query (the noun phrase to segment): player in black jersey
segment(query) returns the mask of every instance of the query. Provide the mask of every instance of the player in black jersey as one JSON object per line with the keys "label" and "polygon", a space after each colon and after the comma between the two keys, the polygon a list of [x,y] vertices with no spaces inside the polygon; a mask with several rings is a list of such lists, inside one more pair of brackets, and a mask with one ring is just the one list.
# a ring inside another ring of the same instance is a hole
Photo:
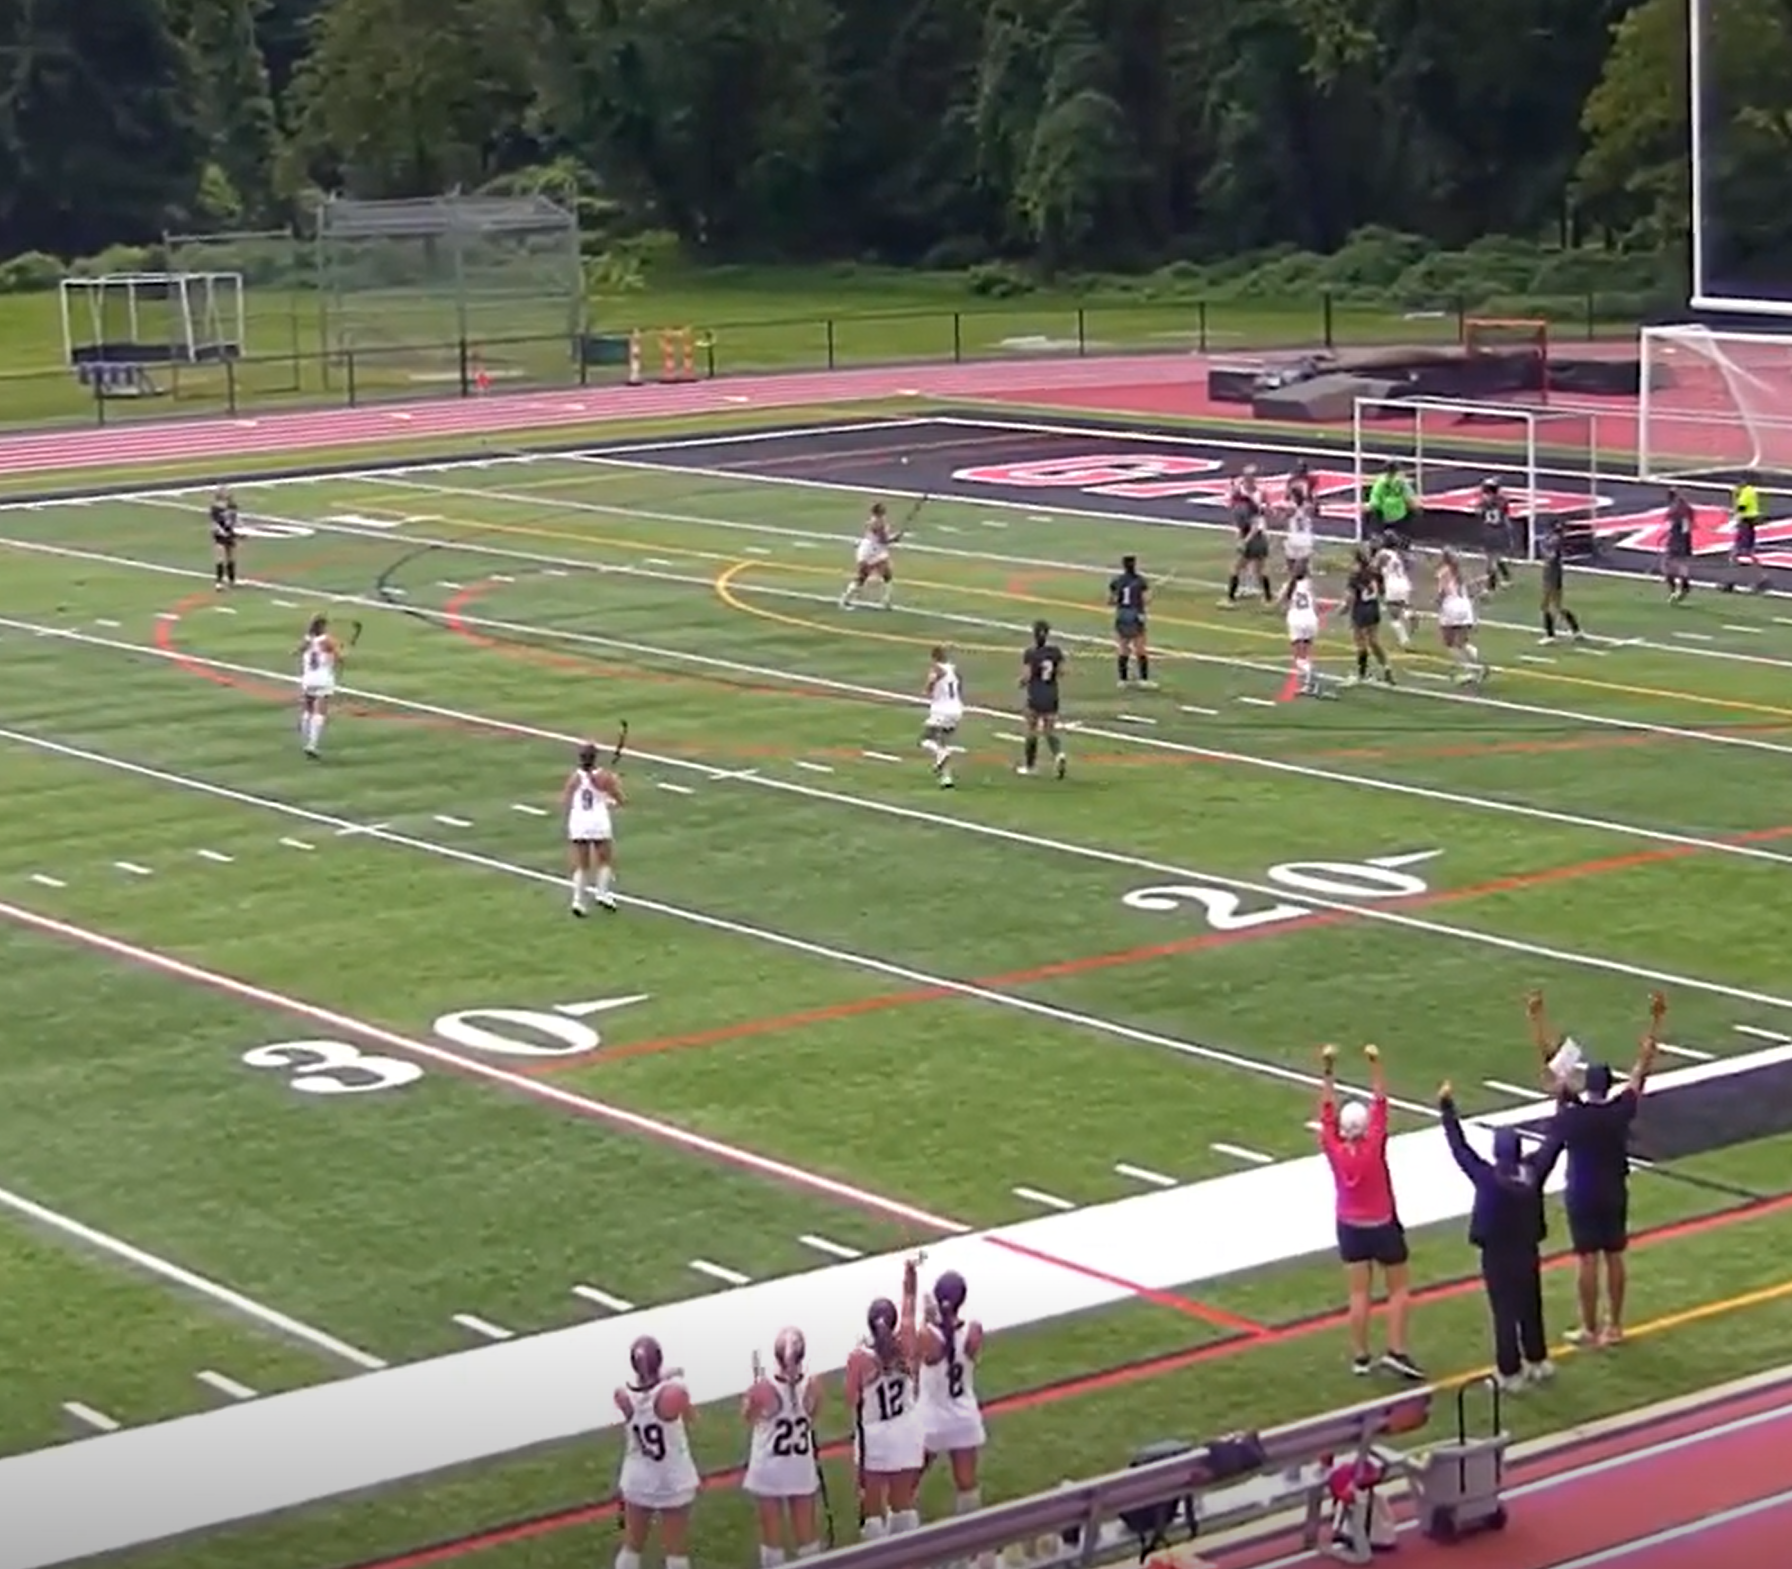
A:
{"label": "player in black jersey", "polygon": [[1051,639],[1051,628],[1045,620],[1033,624],[1033,642],[1021,655],[1022,670],[1019,684],[1025,693],[1025,725],[1024,760],[1016,772],[1030,776],[1035,770],[1041,733],[1053,761],[1056,778],[1065,778],[1067,762],[1057,730],[1060,701],[1060,684],[1065,654]]}
{"label": "player in black jersey", "polygon": [[1495,593],[1503,584],[1511,581],[1510,557],[1514,550],[1513,523],[1510,507],[1497,478],[1487,477],[1482,483],[1477,513],[1482,535],[1482,545],[1486,570],[1486,589],[1489,594]]}
{"label": "player in black jersey", "polygon": [[1380,641],[1381,607],[1384,591],[1383,579],[1368,550],[1364,547],[1356,552],[1351,572],[1346,582],[1346,593],[1356,659],[1355,681],[1359,684],[1367,680],[1371,655],[1377,664],[1379,680],[1391,685],[1393,678],[1387,655]]}
{"label": "player in black jersey", "polygon": [[1666,519],[1666,535],[1663,552],[1663,575],[1669,591],[1669,603],[1680,603],[1689,597],[1692,584],[1690,572],[1695,546],[1695,515],[1692,505],[1678,489],[1670,488],[1667,492]]}
{"label": "player in black jersey", "polygon": [[1559,522],[1549,530],[1546,540],[1541,573],[1541,616],[1544,635],[1540,642],[1548,644],[1556,640],[1556,621],[1559,616],[1577,642],[1583,639],[1582,627],[1576,615],[1564,605],[1565,573],[1565,530]]}
{"label": "player in black jersey", "polygon": [[1224,604],[1228,607],[1236,603],[1241,583],[1255,577],[1265,604],[1273,603],[1275,598],[1267,565],[1270,543],[1267,529],[1266,510],[1259,485],[1255,465],[1247,465],[1234,482],[1229,499],[1229,508],[1237,539],[1236,554]]}
{"label": "player in black jersey", "polygon": [[1118,677],[1121,687],[1130,685],[1132,659],[1136,658],[1140,686],[1151,687],[1150,658],[1146,640],[1146,611],[1149,594],[1149,582],[1137,571],[1137,556],[1127,555],[1121,558],[1121,571],[1109,583],[1109,601],[1113,609]]}
{"label": "player in black jersey", "polygon": [[1284,486],[1284,502],[1292,511],[1304,508],[1316,508],[1316,491],[1309,465],[1305,459],[1296,459]]}
{"label": "player in black jersey", "polygon": [[220,592],[237,581],[236,551],[239,534],[239,515],[237,505],[228,489],[220,487],[212,500],[209,510],[210,529],[214,552],[215,589]]}

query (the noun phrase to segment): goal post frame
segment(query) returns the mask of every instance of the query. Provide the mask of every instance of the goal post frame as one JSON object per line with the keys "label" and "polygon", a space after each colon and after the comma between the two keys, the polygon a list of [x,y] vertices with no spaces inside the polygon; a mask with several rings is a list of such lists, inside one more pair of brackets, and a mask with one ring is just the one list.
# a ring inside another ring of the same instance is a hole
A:
{"label": "goal post frame", "polygon": [[[245,278],[239,272],[191,272],[145,271],[69,276],[60,280],[58,293],[66,363],[72,367],[81,360],[77,348],[76,301],[86,304],[89,343],[96,346],[107,344],[106,319],[108,299],[123,299],[127,329],[123,342],[142,345],[167,343],[171,361],[198,365],[210,357],[239,358],[246,350]],[[166,313],[178,312],[179,332],[145,336],[141,309],[146,305],[158,306]],[[232,304],[228,325],[219,309],[219,290],[227,292]]]}
{"label": "goal post frame", "polygon": [[1501,334],[1524,334],[1533,346],[1538,368],[1538,402],[1546,406],[1550,400],[1549,376],[1551,335],[1549,321],[1544,317],[1521,318],[1515,317],[1469,316],[1462,319],[1461,344],[1466,354],[1473,356],[1477,351],[1491,353],[1525,340]]}
{"label": "goal post frame", "polygon": [[[1353,400],[1352,421],[1353,480],[1358,501],[1354,535],[1359,542],[1365,537],[1370,471],[1393,459],[1412,465],[1415,497],[1422,514],[1426,501],[1426,466],[1462,471],[1521,470],[1522,508],[1514,511],[1525,523],[1524,555],[1533,561],[1539,554],[1540,536],[1538,502],[1543,479],[1562,479],[1584,489],[1589,515],[1597,510],[1599,467],[1596,418],[1585,411],[1520,404],[1428,397],[1359,397]],[[1522,440],[1498,443],[1459,433],[1427,432],[1426,416],[1460,422],[1479,418],[1522,427]],[[1548,430],[1576,424],[1584,437],[1567,450],[1549,441]]]}
{"label": "goal post frame", "polygon": [[1792,475],[1792,322],[1783,330],[1714,329],[1698,322],[1643,327],[1639,334],[1639,393],[1636,453],[1639,478],[1662,481],[1730,475],[1749,470]]}

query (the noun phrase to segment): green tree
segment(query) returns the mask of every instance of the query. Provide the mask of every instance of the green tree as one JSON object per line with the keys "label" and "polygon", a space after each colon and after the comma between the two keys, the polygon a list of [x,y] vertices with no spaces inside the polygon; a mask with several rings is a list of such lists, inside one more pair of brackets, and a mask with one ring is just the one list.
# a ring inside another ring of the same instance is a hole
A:
{"label": "green tree", "polygon": [[190,58],[172,28],[165,0],[15,0],[0,9],[0,250],[40,249],[64,255],[94,252],[111,243],[149,241],[190,213],[203,166],[204,141],[197,122]]}
{"label": "green tree", "polygon": [[255,23],[265,0],[185,0],[185,35],[197,73],[199,120],[208,141],[211,162],[235,198],[242,221],[268,223],[275,216],[275,172],[278,132],[270,81]]}

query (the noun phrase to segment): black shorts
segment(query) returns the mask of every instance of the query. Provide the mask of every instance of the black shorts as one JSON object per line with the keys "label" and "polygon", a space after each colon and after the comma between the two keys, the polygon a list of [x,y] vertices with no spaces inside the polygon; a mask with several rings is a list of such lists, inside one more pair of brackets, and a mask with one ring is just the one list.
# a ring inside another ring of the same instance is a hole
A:
{"label": "black shorts", "polygon": [[1665,558],[1665,572],[1671,576],[1681,577],[1690,575],[1691,560],[1690,556],[1668,553]]}
{"label": "black shorts", "polygon": [[1589,1198],[1571,1202],[1565,1207],[1573,1250],[1579,1256],[1624,1253],[1628,1245],[1628,1196],[1624,1195]]}
{"label": "black shorts", "polygon": [[1039,716],[1055,716],[1059,711],[1059,694],[1056,688],[1028,688],[1026,695],[1026,706],[1029,713]]}
{"label": "black shorts", "polygon": [[235,536],[221,533],[213,533],[213,544],[218,548],[227,552],[234,550],[237,541]]}
{"label": "black shorts", "polygon": [[1254,533],[1240,542],[1240,553],[1246,560],[1260,562],[1267,559],[1269,552],[1269,541],[1267,535],[1260,533]]}
{"label": "black shorts", "polygon": [[1381,622],[1381,612],[1379,603],[1369,603],[1351,607],[1350,620],[1352,627],[1361,630],[1368,630],[1378,627]]}
{"label": "black shorts", "polygon": [[1752,558],[1757,552],[1756,533],[1756,525],[1752,523],[1738,523],[1734,531],[1731,549],[1732,558]]}
{"label": "black shorts", "polygon": [[1493,557],[1504,557],[1513,553],[1514,543],[1512,531],[1508,528],[1488,529],[1484,534],[1483,549],[1485,555]]}
{"label": "black shorts", "polygon": [[1545,595],[1560,596],[1563,591],[1565,575],[1561,566],[1545,564],[1542,573],[1542,590]]}
{"label": "black shorts", "polygon": [[1144,617],[1134,616],[1121,616],[1116,618],[1114,628],[1116,637],[1125,640],[1135,640],[1144,637],[1146,629]]}
{"label": "black shorts", "polygon": [[1369,1227],[1341,1222],[1336,1223],[1339,1258],[1347,1265],[1372,1264],[1387,1268],[1403,1265],[1408,1261],[1409,1251],[1403,1225],[1397,1220]]}

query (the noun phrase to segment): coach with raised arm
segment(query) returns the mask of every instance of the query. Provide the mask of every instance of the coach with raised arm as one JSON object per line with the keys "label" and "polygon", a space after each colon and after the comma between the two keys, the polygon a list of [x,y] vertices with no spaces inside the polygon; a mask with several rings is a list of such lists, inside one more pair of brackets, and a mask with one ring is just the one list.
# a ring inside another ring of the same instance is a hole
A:
{"label": "coach with raised arm", "polygon": [[[1621,1343],[1627,1283],[1629,1140],[1640,1106],[1640,1098],[1658,1051],[1660,1029],[1667,1010],[1666,998],[1658,991],[1650,996],[1650,1022],[1637,1059],[1623,1088],[1613,1095],[1614,1074],[1605,1063],[1585,1064],[1577,1042],[1550,1029],[1541,991],[1527,996],[1527,1010],[1535,1044],[1543,1061],[1545,1077],[1560,1100],[1551,1131],[1567,1151],[1566,1213],[1578,1270],[1579,1325],[1566,1337],[1576,1345],[1614,1346]],[[1599,1292],[1603,1265],[1607,1316],[1601,1325]]]}

